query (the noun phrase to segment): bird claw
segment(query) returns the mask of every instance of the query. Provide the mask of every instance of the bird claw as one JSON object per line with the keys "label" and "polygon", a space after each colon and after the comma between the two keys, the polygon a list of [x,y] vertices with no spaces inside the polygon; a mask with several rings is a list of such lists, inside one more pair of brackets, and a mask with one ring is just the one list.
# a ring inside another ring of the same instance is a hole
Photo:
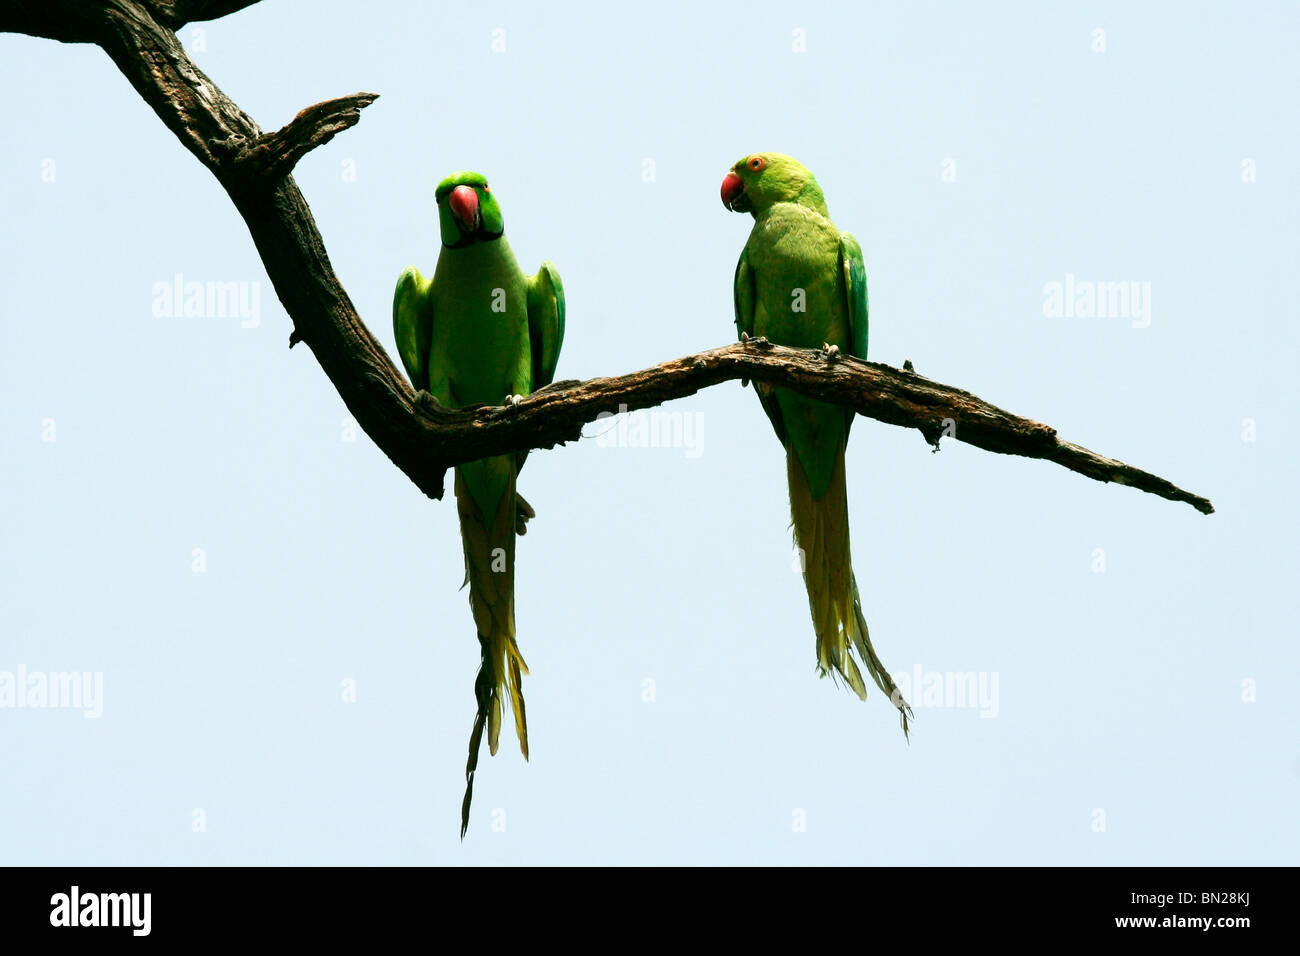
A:
{"label": "bird claw", "polygon": [[740,341],[743,343],[748,343],[752,337],[746,332],[741,330],[740,337]]}
{"label": "bird claw", "polygon": [[517,535],[522,536],[526,534],[527,528],[527,522],[531,519],[536,517],[536,512],[523,496],[516,493],[516,521],[515,530]]}
{"label": "bird claw", "polygon": [[510,407],[516,407],[522,403],[524,396],[515,394],[508,394],[504,400],[504,405]]}
{"label": "bird claw", "polygon": [[824,343],[822,349],[824,355],[828,361],[837,361],[840,357],[840,350],[838,345]]}

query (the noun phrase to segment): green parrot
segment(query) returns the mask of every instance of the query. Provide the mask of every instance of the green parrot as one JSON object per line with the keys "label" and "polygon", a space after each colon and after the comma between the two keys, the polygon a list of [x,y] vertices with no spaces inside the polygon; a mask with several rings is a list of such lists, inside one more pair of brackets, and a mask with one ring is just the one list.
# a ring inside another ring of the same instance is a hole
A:
{"label": "green parrot", "polygon": [[[856,240],[831,222],[822,190],[811,172],[792,157],[777,153],[754,153],[736,162],[721,184],[721,199],[728,210],[752,213],[755,222],[733,276],[735,321],[740,337],[758,336],[789,347],[832,350],[866,358],[868,335],[868,299],[863,254]],[[852,569],[844,452],[855,412],[850,409],[803,397],[794,391],[754,382],[759,399],[785,449],[795,542],[801,551],[804,577],[816,638],[819,673],[837,672],[863,700],[867,690],[854,651],[874,682],[899,711],[905,736],[911,711],[872,646]]]}
{"label": "green parrot", "polygon": [[[508,404],[552,382],[564,334],[565,298],[559,274],[552,263],[544,260],[535,276],[524,275],[505,237],[501,207],[482,174],[462,171],[441,181],[435,192],[442,246],[432,280],[426,280],[414,266],[405,269],[398,280],[392,308],[398,352],[414,387],[447,407]],[[456,466],[454,482],[471,608],[481,648],[481,663],[475,683],[477,711],[470,739],[461,822],[462,839],[467,829],[478,753],[486,725],[491,755],[497,753],[504,700],[510,704],[523,756],[529,755],[521,675],[529,672],[516,643],[514,605],[515,535],[524,533],[526,522],[535,513],[515,488],[527,452],[497,456]]]}

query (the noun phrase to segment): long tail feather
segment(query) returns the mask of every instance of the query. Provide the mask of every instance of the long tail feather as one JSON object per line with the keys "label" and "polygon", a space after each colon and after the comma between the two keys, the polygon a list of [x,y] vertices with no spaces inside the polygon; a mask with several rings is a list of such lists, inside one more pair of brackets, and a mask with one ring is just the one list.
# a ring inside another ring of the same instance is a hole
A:
{"label": "long tail feather", "polygon": [[462,804],[460,837],[462,841],[467,831],[473,790],[473,784],[486,717],[491,703],[490,697],[496,690],[485,679],[489,675],[481,668],[475,683],[475,691],[478,708],[470,739],[466,772],[466,789]]}
{"label": "long tail feather", "polygon": [[475,681],[476,715],[470,739],[466,775],[466,790],[462,805],[461,837],[467,830],[475,774],[483,736],[486,728],[490,755],[498,751],[503,698],[510,703],[523,757],[529,758],[527,731],[521,675],[529,673],[515,639],[514,600],[514,559],[518,514],[513,473],[498,501],[495,514],[488,521],[458,468],[455,483],[471,608],[481,649],[481,664]]}
{"label": "long tail feather", "polygon": [[787,469],[796,546],[801,549],[804,575],[816,637],[818,666],[822,674],[839,675],[861,699],[866,699],[866,687],[858,662],[900,713],[905,737],[909,734],[908,720],[915,716],[873,648],[852,569],[843,443],[840,445],[829,486],[821,498],[814,498],[807,476],[792,447],[787,446]]}

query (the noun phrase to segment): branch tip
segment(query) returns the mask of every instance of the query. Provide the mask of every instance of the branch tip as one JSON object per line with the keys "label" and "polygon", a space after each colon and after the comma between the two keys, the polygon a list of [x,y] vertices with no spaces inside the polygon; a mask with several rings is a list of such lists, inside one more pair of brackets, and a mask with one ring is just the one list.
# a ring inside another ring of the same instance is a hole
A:
{"label": "branch tip", "polygon": [[266,181],[274,181],[287,176],[306,153],[328,142],[337,134],[359,122],[361,110],[379,98],[379,94],[363,92],[318,103],[303,109],[287,124],[277,131],[262,135],[235,156],[234,164],[246,177]]}
{"label": "branch tip", "polygon": [[178,30],[190,22],[214,20],[228,15],[258,2],[258,0],[142,0],[143,4],[159,23],[173,30]]}

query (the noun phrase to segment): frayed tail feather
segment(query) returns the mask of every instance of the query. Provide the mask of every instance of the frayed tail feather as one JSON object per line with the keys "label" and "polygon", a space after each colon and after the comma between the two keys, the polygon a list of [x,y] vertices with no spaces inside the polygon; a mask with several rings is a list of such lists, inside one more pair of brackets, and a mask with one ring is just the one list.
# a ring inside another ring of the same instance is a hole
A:
{"label": "frayed tail feather", "polygon": [[806,474],[792,448],[787,448],[787,464],[795,542],[802,551],[804,576],[816,638],[817,660],[820,674],[842,679],[860,699],[866,700],[866,685],[855,652],[869,677],[899,711],[905,737],[910,739],[909,720],[915,716],[873,648],[851,564],[843,450],[841,444],[829,485],[821,498],[814,498]]}
{"label": "frayed tail feather", "polygon": [[481,650],[481,662],[475,682],[476,714],[469,744],[466,772],[466,789],[462,804],[461,825],[462,840],[467,830],[474,780],[485,729],[490,753],[494,756],[498,750],[504,699],[509,702],[523,757],[529,757],[526,713],[522,689],[522,676],[529,672],[515,640],[514,605],[514,540],[525,513],[530,517],[534,512],[514,491],[515,475],[510,473],[490,525],[458,470],[455,486],[462,535],[470,602]]}

